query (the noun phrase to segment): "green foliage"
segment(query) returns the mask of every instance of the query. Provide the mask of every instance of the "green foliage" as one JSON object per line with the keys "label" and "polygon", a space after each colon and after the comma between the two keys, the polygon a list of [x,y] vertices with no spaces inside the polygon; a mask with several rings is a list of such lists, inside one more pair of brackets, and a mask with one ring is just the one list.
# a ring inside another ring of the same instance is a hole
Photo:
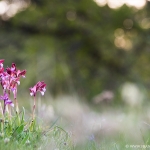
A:
{"label": "green foliage", "polygon": [[[49,129],[43,129],[46,127],[42,126],[40,127],[36,121],[37,120],[31,120],[25,121],[24,116],[25,115],[24,112],[21,112],[20,115],[16,114],[16,115],[10,118],[10,116],[4,116],[8,119],[1,119],[0,128],[0,149],[4,149],[6,150],[11,148],[11,150],[15,150],[17,147],[17,150],[21,150],[25,149],[29,150],[38,149],[47,149],[52,146],[54,148],[58,148],[64,150],[73,150],[73,144],[69,135],[65,130],[60,127],[55,125]],[[21,119],[21,121],[17,121]]]}
{"label": "green foliage", "polygon": [[[22,149],[26,147],[26,146],[30,149],[34,147],[35,141],[38,142],[40,139],[42,131],[38,126],[38,125],[34,123],[36,121],[25,121],[24,118],[24,114],[23,111],[20,115],[16,114],[16,115],[11,117],[7,114],[5,117],[5,119],[1,119],[0,134],[0,142],[1,144],[0,149],[8,149],[12,146],[11,150],[12,149],[18,147],[19,150],[19,146]],[[20,118],[22,118],[21,120],[20,122]]]}

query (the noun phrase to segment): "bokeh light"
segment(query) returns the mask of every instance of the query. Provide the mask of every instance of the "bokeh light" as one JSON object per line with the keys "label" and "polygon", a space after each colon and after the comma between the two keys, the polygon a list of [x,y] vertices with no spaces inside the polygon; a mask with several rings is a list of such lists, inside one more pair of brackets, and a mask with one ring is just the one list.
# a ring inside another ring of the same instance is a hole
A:
{"label": "bokeh light", "polygon": [[96,5],[103,6],[106,4],[108,4],[109,7],[113,9],[119,8],[120,7],[125,4],[130,7],[134,7],[138,9],[142,9],[146,4],[146,0],[93,0],[98,4]]}
{"label": "bokeh light", "polygon": [[7,12],[8,8],[8,3],[5,1],[0,1],[0,15],[2,15]]}
{"label": "bokeh light", "polygon": [[131,29],[133,26],[133,21],[130,19],[125,19],[123,23],[124,27],[127,29]]}
{"label": "bokeh light", "polygon": [[93,0],[100,6],[105,6],[107,2],[105,1],[107,0]]}
{"label": "bokeh light", "polygon": [[149,29],[150,27],[150,18],[144,18],[141,22],[141,27],[144,29]]}
{"label": "bokeh light", "polygon": [[112,0],[114,1],[110,0],[107,0],[107,3],[109,7],[113,9],[121,7],[124,3],[124,1],[122,0]]}
{"label": "bokeh light", "polygon": [[115,37],[114,42],[115,46],[124,50],[130,50],[132,47],[132,42],[131,41],[125,33],[123,29],[121,28],[119,28],[115,30],[114,35]]}
{"label": "bokeh light", "polygon": [[2,16],[2,19],[5,20],[10,19],[8,18],[12,17],[18,12],[22,10],[23,10],[29,6],[30,2],[28,1],[22,1],[14,0],[10,2],[11,1],[2,0],[4,1],[0,1],[0,16]]}

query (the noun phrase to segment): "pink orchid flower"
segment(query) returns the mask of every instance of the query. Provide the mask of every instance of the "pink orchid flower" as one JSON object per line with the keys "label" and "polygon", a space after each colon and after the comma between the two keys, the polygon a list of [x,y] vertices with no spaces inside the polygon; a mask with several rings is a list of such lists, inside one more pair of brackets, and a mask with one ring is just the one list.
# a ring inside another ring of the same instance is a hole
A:
{"label": "pink orchid flower", "polygon": [[16,98],[17,90],[17,85],[20,85],[20,77],[23,76],[21,77],[25,78],[26,70],[20,71],[22,70],[17,70],[15,62],[14,64],[13,62],[10,68],[6,68],[6,71],[9,76],[9,87],[7,87],[8,90],[12,90],[14,95],[14,98]]}
{"label": "pink orchid flower", "polygon": [[21,70],[17,70],[16,75],[18,77],[23,76],[21,77],[25,78],[26,70],[20,71]]}
{"label": "pink orchid flower", "polygon": [[14,106],[13,102],[9,99],[9,97],[7,93],[3,93],[5,94],[2,96],[0,96],[0,100],[4,100],[5,105],[9,105],[8,104],[12,106],[13,108]]}
{"label": "pink orchid flower", "polygon": [[17,98],[17,86],[20,85],[20,79],[21,77],[25,78],[26,70],[18,70],[15,63],[12,63],[11,67],[10,68],[8,67],[6,68],[6,72],[3,72],[3,74],[1,78],[1,84],[3,88],[3,93],[7,92],[5,91],[8,90],[8,94],[10,95],[10,91],[12,91],[14,96],[14,101],[16,108],[16,112],[19,112],[19,110]]}
{"label": "pink orchid flower", "polygon": [[3,100],[4,101],[4,105],[3,114],[5,113],[6,109],[6,105],[10,105],[10,106],[14,107],[14,105],[12,101],[12,100],[9,99],[9,95],[6,93],[5,92],[3,96],[0,96],[0,100]]}
{"label": "pink orchid flower", "polygon": [[18,78],[16,78],[14,77],[9,75],[7,72],[3,72],[1,75],[1,84],[3,88],[4,92],[7,88],[8,91],[14,91],[12,90],[16,87],[17,89],[17,85],[21,84],[20,83],[19,79],[20,80],[19,76]]}
{"label": "pink orchid flower", "polygon": [[35,96],[38,91],[42,94],[40,95],[44,95],[44,93],[46,90],[46,83],[45,85],[44,81],[39,81],[36,85],[28,89],[30,90],[30,95],[35,97]]}
{"label": "pink orchid flower", "polygon": [[7,73],[11,76],[17,78],[21,76],[24,78],[25,78],[26,70],[20,71],[22,70],[17,70],[15,62],[14,64],[13,62],[11,68],[6,68]]}
{"label": "pink orchid flower", "polygon": [[30,88],[29,87],[30,93],[31,94],[29,95],[34,96],[34,102],[32,114],[32,119],[34,120],[35,109],[36,105],[36,97],[35,97],[37,92],[39,91],[43,96],[44,94],[44,93],[46,90],[46,85],[44,81],[39,81],[37,84]]}

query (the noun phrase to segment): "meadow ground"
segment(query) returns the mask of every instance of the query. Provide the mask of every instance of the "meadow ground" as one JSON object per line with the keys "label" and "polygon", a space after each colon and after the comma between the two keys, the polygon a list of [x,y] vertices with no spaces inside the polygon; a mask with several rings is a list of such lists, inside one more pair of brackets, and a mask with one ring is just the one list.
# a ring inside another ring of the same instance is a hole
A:
{"label": "meadow ground", "polygon": [[[61,96],[54,99],[52,98],[38,99],[37,118],[38,123],[43,126],[45,131],[44,142],[39,144],[38,148],[49,150],[49,149],[60,150],[66,149],[70,150],[74,149],[75,150],[117,150],[124,149],[128,150],[133,149],[146,149],[150,148],[150,141],[149,137],[150,129],[150,113],[149,104],[145,105],[138,106],[134,106],[125,105],[115,106],[111,104],[94,105],[94,104],[89,105],[85,103],[75,96]],[[30,112],[27,113],[29,116]]]}

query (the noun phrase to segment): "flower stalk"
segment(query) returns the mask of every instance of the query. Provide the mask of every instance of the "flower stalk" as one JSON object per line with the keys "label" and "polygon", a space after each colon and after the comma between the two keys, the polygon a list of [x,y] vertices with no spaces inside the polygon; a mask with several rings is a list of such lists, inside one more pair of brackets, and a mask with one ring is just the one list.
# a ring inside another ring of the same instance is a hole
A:
{"label": "flower stalk", "polygon": [[41,95],[45,95],[44,94],[46,90],[46,85],[44,81],[40,81],[36,83],[33,87],[29,88],[30,92],[30,95],[34,97],[33,108],[32,113],[32,117],[33,121],[35,117],[35,113],[36,101],[36,95],[38,91],[39,93],[40,91]]}
{"label": "flower stalk", "polygon": [[36,97],[34,95],[34,97],[33,110],[32,115],[32,119],[33,121],[35,117],[35,113],[36,101]]}

